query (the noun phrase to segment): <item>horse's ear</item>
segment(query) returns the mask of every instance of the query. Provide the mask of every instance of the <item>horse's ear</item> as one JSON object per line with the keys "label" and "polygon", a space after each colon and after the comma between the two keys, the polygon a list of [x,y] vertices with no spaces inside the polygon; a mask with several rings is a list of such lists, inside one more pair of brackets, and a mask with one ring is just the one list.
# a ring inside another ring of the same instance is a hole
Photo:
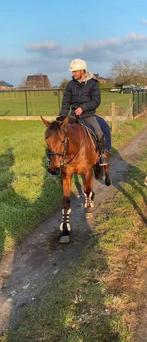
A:
{"label": "horse's ear", "polygon": [[67,116],[62,123],[62,125],[61,125],[63,128],[66,127],[67,123],[68,125],[69,119]]}
{"label": "horse's ear", "polygon": [[40,116],[44,124],[44,125],[48,127],[50,124],[50,122],[42,117],[43,116]]}

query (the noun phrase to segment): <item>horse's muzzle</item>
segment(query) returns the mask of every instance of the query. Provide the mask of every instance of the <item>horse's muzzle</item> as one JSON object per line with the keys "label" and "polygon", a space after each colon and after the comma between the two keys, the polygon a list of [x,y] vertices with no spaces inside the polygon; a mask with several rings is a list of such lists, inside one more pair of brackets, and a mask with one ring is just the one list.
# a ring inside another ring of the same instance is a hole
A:
{"label": "horse's muzzle", "polygon": [[56,176],[60,174],[60,168],[52,169],[48,168],[48,172],[52,175],[55,175]]}

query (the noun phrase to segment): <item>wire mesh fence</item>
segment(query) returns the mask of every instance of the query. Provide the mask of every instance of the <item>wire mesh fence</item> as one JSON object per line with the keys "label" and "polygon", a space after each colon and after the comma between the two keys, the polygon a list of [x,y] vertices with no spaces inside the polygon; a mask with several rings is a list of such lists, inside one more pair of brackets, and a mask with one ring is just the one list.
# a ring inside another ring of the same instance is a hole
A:
{"label": "wire mesh fence", "polygon": [[139,114],[143,112],[144,108],[147,107],[147,91],[137,91],[139,92],[134,92],[133,95],[133,111],[132,109],[133,115],[134,117]]}
{"label": "wire mesh fence", "polygon": [[[58,88],[53,88],[51,89],[32,89],[4,91],[0,91],[0,116],[6,117],[9,116],[38,116],[43,115],[52,116],[56,116],[59,114],[61,106],[64,89]],[[111,116],[111,103],[114,101],[119,108],[121,115],[126,112],[131,95],[132,108],[132,112],[133,116],[135,116],[143,111],[147,104],[147,91],[140,91],[129,94],[112,94],[109,92],[102,94],[102,99],[100,107],[97,109],[97,113],[103,114],[104,112],[107,116],[109,111]]]}
{"label": "wire mesh fence", "polygon": [[63,93],[63,89],[51,89],[49,90],[18,90],[4,91],[0,91],[0,116],[38,116],[43,114],[53,116],[58,114],[60,110],[62,99]]}

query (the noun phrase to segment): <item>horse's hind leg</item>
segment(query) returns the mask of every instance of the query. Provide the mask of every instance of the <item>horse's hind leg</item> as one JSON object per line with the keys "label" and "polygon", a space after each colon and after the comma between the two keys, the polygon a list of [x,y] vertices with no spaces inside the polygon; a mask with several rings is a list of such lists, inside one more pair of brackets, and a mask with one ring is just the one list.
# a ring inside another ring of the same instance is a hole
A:
{"label": "horse's hind leg", "polygon": [[61,243],[68,243],[70,240],[69,236],[71,231],[70,218],[71,209],[70,206],[70,202],[71,184],[71,176],[69,176],[63,175],[62,179],[63,195],[64,195],[63,200],[62,218],[62,221],[60,225],[60,230],[62,233],[60,240]]}
{"label": "horse's hind leg", "polygon": [[111,181],[109,171],[109,164],[105,166],[103,166],[105,174],[105,183],[108,187],[109,186],[111,185]]}
{"label": "horse's hind leg", "polygon": [[92,189],[93,181],[93,171],[94,170],[90,169],[83,175],[82,179],[83,178],[84,191],[85,199],[85,203],[84,207],[87,209],[93,208],[94,206],[94,193]]}

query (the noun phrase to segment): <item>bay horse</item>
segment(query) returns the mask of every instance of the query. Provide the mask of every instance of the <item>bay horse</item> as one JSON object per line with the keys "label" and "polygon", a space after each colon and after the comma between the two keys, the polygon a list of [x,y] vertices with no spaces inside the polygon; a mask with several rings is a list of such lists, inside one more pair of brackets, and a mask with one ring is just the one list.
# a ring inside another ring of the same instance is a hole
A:
{"label": "bay horse", "polygon": [[[85,208],[88,210],[94,206],[93,176],[94,173],[93,168],[95,164],[99,161],[99,152],[96,148],[92,138],[87,129],[82,125],[78,123],[74,120],[67,118],[62,122],[56,120],[51,122],[48,121],[41,116],[42,120],[47,127],[45,134],[45,140],[47,145],[48,167],[49,174],[56,175],[60,173],[61,177],[61,183],[63,191],[63,198],[62,221],[60,225],[61,236],[59,241],[64,243],[70,241],[70,231],[71,233],[70,216],[71,211],[70,204],[70,199],[72,182],[72,178],[74,174],[78,175],[82,175],[85,199]],[[105,184],[110,186],[109,167],[108,165],[104,166],[105,172]]]}

